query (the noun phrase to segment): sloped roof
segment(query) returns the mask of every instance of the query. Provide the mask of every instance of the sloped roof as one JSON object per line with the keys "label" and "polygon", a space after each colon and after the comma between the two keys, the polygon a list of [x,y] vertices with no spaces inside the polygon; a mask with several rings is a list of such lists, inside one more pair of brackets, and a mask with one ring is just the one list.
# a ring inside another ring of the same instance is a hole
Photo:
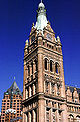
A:
{"label": "sloped roof", "polygon": [[21,95],[22,97],[22,94],[20,90],[15,81],[14,81],[10,88],[3,94],[12,94]]}

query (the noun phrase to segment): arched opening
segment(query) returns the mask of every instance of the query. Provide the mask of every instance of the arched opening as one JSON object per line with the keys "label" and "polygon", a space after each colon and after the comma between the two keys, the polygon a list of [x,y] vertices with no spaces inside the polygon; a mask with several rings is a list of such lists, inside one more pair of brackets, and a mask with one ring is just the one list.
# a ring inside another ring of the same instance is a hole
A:
{"label": "arched opening", "polygon": [[80,116],[76,116],[76,122],[80,122]]}
{"label": "arched opening", "polygon": [[52,60],[50,60],[50,70],[52,73],[53,69],[52,64]]}
{"label": "arched opening", "polygon": [[68,119],[69,121],[70,122],[74,122],[74,116],[71,114],[70,114]]}
{"label": "arched opening", "polygon": [[46,58],[44,62],[45,68],[46,71],[47,69],[47,60]]}
{"label": "arched opening", "polygon": [[55,63],[55,71],[58,75],[58,63]]}

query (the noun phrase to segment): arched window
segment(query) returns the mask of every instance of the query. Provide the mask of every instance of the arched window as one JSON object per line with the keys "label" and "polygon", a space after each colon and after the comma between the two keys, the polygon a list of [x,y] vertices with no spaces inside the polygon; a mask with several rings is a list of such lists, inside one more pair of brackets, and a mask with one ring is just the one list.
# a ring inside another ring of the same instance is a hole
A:
{"label": "arched window", "polygon": [[52,60],[50,60],[50,70],[52,73],[53,69],[52,64]]}
{"label": "arched window", "polygon": [[70,114],[68,119],[69,121],[70,122],[74,122],[74,116],[71,114]]}
{"label": "arched window", "polygon": [[58,63],[55,63],[55,71],[58,75]]}
{"label": "arched window", "polygon": [[46,71],[47,69],[47,60],[46,58],[44,62],[45,68]]}
{"label": "arched window", "polygon": [[76,116],[76,122],[80,122],[80,116]]}

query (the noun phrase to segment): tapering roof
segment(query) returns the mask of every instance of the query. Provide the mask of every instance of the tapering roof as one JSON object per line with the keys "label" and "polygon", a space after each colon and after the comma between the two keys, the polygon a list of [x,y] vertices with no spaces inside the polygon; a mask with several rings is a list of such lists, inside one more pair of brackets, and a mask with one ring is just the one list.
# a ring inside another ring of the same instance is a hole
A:
{"label": "tapering roof", "polygon": [[14,81],[10,88],[3,94],[15,94],[23,96],[22,95],[21,91],[20,91],[18,86],[17,85],[15,81]]}
{"label": "tapering roof", "polygon": [[37,14],[37,19],[35,27],[39,32],[39,30],[43,31],[44,27],[46,27],[48,22],[47,20],[46,13],[45,5],[41,2],[40,4],[39,2]]}

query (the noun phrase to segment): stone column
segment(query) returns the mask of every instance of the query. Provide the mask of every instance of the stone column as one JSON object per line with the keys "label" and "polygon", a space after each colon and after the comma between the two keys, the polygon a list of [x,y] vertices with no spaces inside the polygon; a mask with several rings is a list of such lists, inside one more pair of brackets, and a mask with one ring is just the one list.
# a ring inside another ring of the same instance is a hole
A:
{"label": "stone column", "polygon": [[31,87],[29,85],[29,97],[31,97]]}
{"label": "stone column", "polygon": [[46,90],[45,85],[45,80],[44,83],[44,94]]}
{"label": "stone column", "polygon": [[30,77],[32,74],[32,65],[30,63],[29,67],[30,65]]}
{"label": "stone column", "polygon": [[47,62],[47,70],[50,71],[50,64],[48,59]]}
{"label": "stone column", "polygon": [[25,107],[23,105],[23,113],[22,118],[23,116],[23,122],[25,122],[26,118],[26,115],[24,114],[25,110]]}
{"label": "stone column", "polygon": [[43,122],[46,122],[46,99],[45,101],[45,106],[44,104],[45,108],[44,106],[45,114],[45,121]]}
{"label": "stone column", "polygon": [[25,114],[25,121],[23,122],[28,122],[28,115]]}
{"label": "stone column", "polygon": [[29,111],[29,122],[31,122],[31,113]]}
{"label": "stone column", "polygon": [[28,69],[26,65],[26,73],[25,78],[27,84],[28,80],[27,82],[28,75]]}
{"label": "stone column", "polygon": [[49,91],[50,89],[49,93],[51,94],[51,82],[49,82],[49,87],[50,85]]}
{"label": "stone column", "polygon": [[[56,112],[56,122],[59,122],[59,113],[57,109]],[[56,106],[58,110],[58,103],[56,103]],[[61,121],[64,122],[66,121]]]}
{"label": "stone column", "polygon": [[53,71],[55,74],[55,64],[53,62]]}
{"label": "stone column", "polygon": [[35,84],[33,84],[33,95],[35,95]]}
{"label": "stone column", "polygon": [[43,56],[42,58],[43,55],[42,54],[38,54],[38,92],[43,92],[44,85],[43,80]]}
{"label": "stone column", "polygon": [[62,111],[62,122],[68,122],[68,121],[67,108],[66,103],[62,105],[62,107],[64,111]]}
{"label": "stone column", "polygon": [[36,122],[36,114],[34,109],[33,112],[33,122]]}
{"label": "stone column", "polygon": [[56,83],[54,87],[55,91],[55,95],[57,95],[57,85]]}
{"label": "stone column", "polygon": [[36,69],[35,62],[33,60],[33,80],[35,77],[35,73]]}
{"label": "stone column", "polygon": [[45,122],[45,100],[41,98],[40,100],[39,98],[38,105],[38,122]]}
{"label": "stone column", "polygon": [[60,66],[61,70],[60,68],[61,74],[62,83],[61,92],[61,97],[62,97],[66,98],[65,91],[65,86],[64,77],[64,73],[63,64],[63,60],[62,58]]}
{"label": "stone column", "polygon": [[31,81],[32,69],[31,63],[29,66],[30,68],[30,81]]}
{"label": "stone column", "polygon": [[26,100],[28,97],[28,90],[26,88]]}
{"label": "stone column", "polygon": [[[52,113],[52,107],[50,111],[51,113],[51,122],[53,122]],[[52,105],[51,104],[51,106],[52,106]]]}

